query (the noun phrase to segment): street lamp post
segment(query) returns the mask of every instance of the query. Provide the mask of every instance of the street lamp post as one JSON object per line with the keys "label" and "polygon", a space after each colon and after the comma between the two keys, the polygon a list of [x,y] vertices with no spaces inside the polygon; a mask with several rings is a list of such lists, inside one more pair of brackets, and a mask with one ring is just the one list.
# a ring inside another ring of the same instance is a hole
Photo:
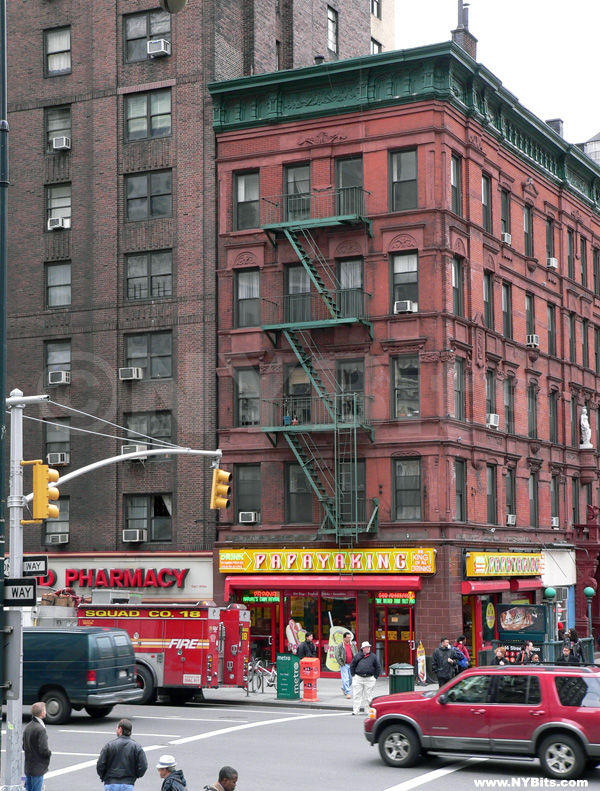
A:
{"label": "street lamp post", "polygon": [[593,662],[594,650],[593,640],[592,621],[592,616],[591,611],[592,599],[595,595],[595,591],[593,587],[589,586],[583,589],[583,593],[587,600],[588,631],[588,635],[592,638],[592,644],[591,648],[592,660]]}

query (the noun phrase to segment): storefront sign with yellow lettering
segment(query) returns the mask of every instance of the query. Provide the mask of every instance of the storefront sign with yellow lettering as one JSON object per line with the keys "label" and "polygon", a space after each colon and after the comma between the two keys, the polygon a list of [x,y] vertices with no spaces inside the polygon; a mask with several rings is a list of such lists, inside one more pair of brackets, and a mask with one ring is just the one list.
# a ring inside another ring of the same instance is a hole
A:
{"label": "storefront sign with yellow lettering", "polygon": [[527,576],[538,576],[544,573],[544,553],[490,553],[471,551],[466,558],[466,577],[504,577]]}
{"label": "storefront sign with yellow lettering", "polygon": [[314,549],[292,550],[253,549],[227,550],[221,549],[219,553],[219,571],[229,573],[329,573],[344,572],[348,573],[405,574],[435,574],[435,550],[428,548],[415,548],[403,549],[395,548],[381,549],[369,550],[320,550]]}

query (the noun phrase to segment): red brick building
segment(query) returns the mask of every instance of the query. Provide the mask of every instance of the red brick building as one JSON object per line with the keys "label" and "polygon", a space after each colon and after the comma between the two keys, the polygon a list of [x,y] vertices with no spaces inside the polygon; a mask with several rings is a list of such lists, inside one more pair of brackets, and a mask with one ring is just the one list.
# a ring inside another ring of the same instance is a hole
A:
{"label": "red brick building", "polygon": [[[584,632],[587,625],[581,588],[595,581],[598,545],[586,523],[586,506],[598,503],[600,335],[600,169],[517,102],[498,80],[454,42],[280,74],[266,74],[210,86],[215,106],[219,182],[218,355],[219,444],[233,473],[234,510],[220,515],[215,590],[254,607],[255,643],[267,656],[290,645],[298,624],[321,641],[323,663],[332,624],[351,629],[374,644],[384,662],[414,660],[415,641],[431,652],[442,636],[463,634],[480,662],[506,618],[502,609],[540,602],[542,585],[556,586],[564,620]],[[578,597],[574,597],[575,547],[586,543],[593,550],[585,568],[578,553]]]}

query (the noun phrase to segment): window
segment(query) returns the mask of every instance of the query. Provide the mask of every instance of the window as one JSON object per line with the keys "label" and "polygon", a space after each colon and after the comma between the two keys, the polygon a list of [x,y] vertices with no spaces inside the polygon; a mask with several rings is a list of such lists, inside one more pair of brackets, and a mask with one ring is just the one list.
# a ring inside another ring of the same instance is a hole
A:
{"label": "window", "polygon": [[[312,386],[307,372],[298,364],[286,365],[284,371],[285,376],[284,387],[284,412],[283,417],[284,425],[289,424],[310,425],[312,421]],[[321,402],[317,399],[316,406],[317,410],[321,410]]]}
{"label": "window", "polygon": [[378,54],[383,52],[383,46],[380,42],[373,38],[370,38],[370,54]]}
{"label": "window", "polygon": [[528,205],[525,205],[523,214],[524,222],[524,251],[526,256],[531,257],[533,256],[533,214],[532,207]]}
{"label": "window", "polygon": [[362,157],[358,156],[350,159],[337,159],[336,164],[336,191],[337,204],[336,209],[338,216],[353,215],[365,216],[364,196],[363,163]]}
{"label": "window", "polygon": [[588,338],[589,322],[587,319],[582,319],[582,365],[587,368],[589,365],[589,342]]}
{"label": "window", "polygon": [[529,479],[529,499],[530,521],[530,525],[534,527],[538,527],[538,473],[535,471],[531,471]]}
{"label": "window", "polygon": [[597,678],[592,677],[588,678],[580,676],[569,675],[555,678],[555,686],[562,706],[600,708],[600,687]]}
{"label": "window", "polygon": [[364,413],[364,360],[337,361],[337,378],[338,388],[341,393],[340,401],[341,422],[353,422],[356,418],[360,419]]}
{"label": "window", "polygon": [[570,402],[570,412],[571,434],[571,444],[574,448],[578,446],[578,434],[577,405],[577,401],[575,396],[573,395]]}
{"label": "window", "polygon": [[234,230],[242,230],[260,227],[260,186],[259,171],[254,172],[234,175],[234,193],[235,197],[234,214],[235,221]]}
{"label": "window", "polygon": [[46,276],[46,308],[52,308],[64,307],[71,305],[71,263],[64,262],[56,264],[47,264],[45,268]]}
{"label": "window", "polygon": [[46,362],[47,372],[54,371],[71,371],[71,341],[65,341],[47,342],[45,347],[46,353]]}
{"label": "window", "polygon": [[538,706],[541,702],[541,690],[539,678],[533,675],[512,675],[504,674],[498,678],[498,683],[494,703],[499,704]]}
{"label": "window", "polygon": [[462,217],[462,190],[461,167],[461,160],[457,155],[452,155],[451,160],[451,207],[453,212]]}
{"label": "window", "polygon": [[364,308],[363,275],[363,258],[349,259],[338,262],[338,278],[340,286],[340,291],[338,295],[338,307],[341,317],[363,317],[365,313]]}
{"label": "window", "polygon": [[153,299],[173,296],[172,281],[172,251],[167,251],[159,251],[130,255],[126,257],[126,299],[131,300]]}
{"label": "window", "polygon": [[285,267],[286,293],[284,299],[284,317],[285,321],[293,323],[301,323],[311,321],[311,310],[312,304],[310,275],[307,270],[302,264]]}
{"label": "window", "polygon": [[[164,443],[172,443],[172,412],[166,411],[128,413],[124,415],[124,424],[127,429],[127,436],[132,444],[146,444],[151,446],[153,439],[158,441],[154,449],[158,449]],[[150,456],[149,461],[163,460],[169,457],[163,456]]]}
{"label": "window", "polygon": [[495,381],[495,374],[494,370],[486,370],[486,414],[492,414],[496,413]]}
{"label": "window", "polygon": [[358,522],[366,522],[366,467],[364,459],[355,461],[340,463],[340,517],[346,525]]}
{"label": "window", "polygon": [[170,378],[172,374],[172,333],[168,331],[125,336],[125,355],[127,367],[138,367],[142,368],[144,379],[155,379]]}
{"label": "window", "polygon": [[533,384],[530,384],[527,389],[528,417],[528,438],[537,438],[537,385]]}
{"label": "window", "polygon": [[393,358],[393,417],[401,419],[420,416],[419,370],[419,360],[418,355],[412,355]]}
{"label": "window", "polygon": [[454,365],[454,415],[457,420],[463,421],[466,419],[465,398],[464,359],[460,358],[456,358]]}
{"label": "window", "polygon": [[170,170],[126,176],[126,212],[128,221],[137,221],[172,216],[172,174]]}
{"label": "window", "polygon": [[600,374],[600,330],[598,327],[594,327],[594,354],[595,362],[594,369],[596,374]]}
{"label": "window", "polygon": [[234,273],[235,281],[235,326],[239,328],[256,326],[260,325],[260,274],[259,270],[238,270]]}
{"label": "window", "polygon": [[327,41],[328,49],[335,53],[338,53],[338,12],[330,6],[327,6]]}
{"label": "window", "polygon": [[557,391],[551,391],[548,396],[549,400],[549,438],[550,442],[556,444],[559,442],[558,435],[558,399],[559,395]]}
{"label": "window", "polygon": [[393,279],[392,288],[392,295],[393,303],[407,300],[411,302],[414,310],[418,310],[419,297],[418,272],[418,257],[416,253],[409,253],[405,254],[394,254],[392,257],[392,275]]}
{"label": "window", "polygon": [[463,288],[462,263],[461,259],[454,257],[452,260],[452,283],[453,305],[453,313],[458,316],[463,316]]}
{"label": "window", "polygon": [[514,416],[514,377],[508,377],[504,382],[504,393],[505,415],[505,430],[509,433],[514,433],[515,429]]}
{"label": "window", "polygon": [[501,234],[510,234],[511,230],[510,213],[510,194],[507,190],[502,190],[501,195]]}
{"label": "window", "polygon": [[61,107],[47,108],[45,117],[46,127],[46,151],[50,153],[54,152],[53,144],[53,140],[58,137],[71,137],[71,110],[70,106]]}
{"label": "window", "polygon": [[535,333],[535,324],[534,297],[532,294],[526,293],[525,298],[526,329],[526,334],[531,335]]}
{"label": "window", "polygon": [[483,285],[484,307],[484,322],[486,327],[493,330],[494,328],[494,316],[493,293],[493,273],[486,271],[484,274]]}
{"label": "window", "polygon": [[599,257],[599,253],[598,249],[594,248],[592,253],[593,267],[593,286],[594,294],[599,295],[600,293],[600,274]]}
{"label": "window", "polygon": [[506,513],[516,515],[516,503],[515,470],[514,466],[507,469],[505,486],[506,492]]}
{"label": "window", "polygon": [[487,508],[487,524],[497,524],[497,502],[496,479],[496,467],[493,465],[486,465],[486,486]]}
{"label": "window", "polygon": [[71,422],[70,418],[53,418],[45,422],[45,442],[46,454],[53,453],[70,453],[70,426]]}
{"label": "window", "polygon": [[260,376],[259,369],[255,368],[241,368],[235,370],[235,426],[240,427],[260,425]]}
{"label": "window", "polygon": [[125,97],[126,140],[131,141],[148,139],[171,136],[172,131],[171,89],[164,89],[149,92],[129,95]]}
{"label": "window", "polygon": [[546,221],[546,258],[554,258],[554,221],[549,218]]}
{"label": "window", "polygon": [[46,219],[62,218],[66,220],[71,220],[71,207],[72,203],[71,184],[60,184],[46,187]]}
{"label": "window", "polygon": [[391,211],[401,211],[418,208],[417,172],[417,150],[410,150],[392,153],[390,157],[391,167]]}
{"label": "window", "polygon": [[502,283],[502,303],[503,325],[503,333],[506,339],[512,339],[512,300],[511,285],[507,283]]}
{"label": "window", "polygon": [[48,30],[44,32],[45,48],[45,54],[46,76],[57,76],[71,73],[71,31],[70,27],[65,27]]}
{"label": "window", "polygon": [[547,309],[548,341],[548,354],[555,356],[556,354],[556,313],[555,306],[548,302]]}
{"label": "window", "polygon": [[572,516],[571,520],[573,525],[580,524],[580,510],[579,503],[580,485],[579,478],[575,477],[571,477],[571,484]]}
{"label": "window", "polygon": [[587,270],[587,241],[584,237],[580,237],[580,251],[581,273],[581,282],[583,287],[587,288],[588,283]]}
{"label": "window", "polygon": [[59,509],[59,516],[55,518],[48,518],[45,522],[44,544],[48,546],[51,542],[50,536],[60,534],[69,536],[70,530],[70,497],[59,497],[56,503]]}
{"label": "window", "polygon": [[551,498],[551,517],[555,518],[559,518],[559,477],[556,473],[551,476],[551,490],[550,494]]}
{"label": "window", "polygon": [[482,174],[482,222],[484,231],[491,233],[492,231],[492,216],[491,193],[491,179],[487,174]]}
{"label": "window", "polygon": [[377,18],[381,20],[381,0],[371,0],[371,14]]}
{"label": "window", "polygon": [[467,521],[466,504],[467,504],[466,487],[466,464],[464,460],[456,459],[455,464],[456,499],[456,521],[462,522]]}
{"label": "window", "polygon": [[568,277],[574,280],[575,274],[574,249],[574,234],[572,230],[567,230],[567,250],[568,272]]}
{"label": "window", "polygon": [[570,362],[577,363],[576,352],[576,346],[575,342],[576,336],[576,331],[575,314],[571,312],[568,316],[569,344],[569,356]]}
{"label": "window", "polygon": [[311,211],[310,184],[310,164],[289,166],[285,168],[285,216],[287,221],[295,221],[309,218]]}
{"label": "window", "polygon": [[239,513],[248,511],[261,513],[261,469],[259,464],[254,465],[235,465],[234,470],[234,485],[233,489],[235,498],[237,519],[239,520]]}
{"label": "window", "polygon": [[146,540],[150,542],[172,542],[172,513],[173,509],[172,494],[163,494],[135,495],[125,495],[125,529],[147,530]]}
{"label": "window", "polygon": [[466,704],[470,705],[475,704],[483,704],[489,702],[489,689],[492,677],[491,675],[474,675],[456,683],[446,694],[446,699],[448,703]]}
{"label": "window", "polygon": [[285,520],[287,524],[296,523],[307,523],[309,524],[313,522],[313,505],[312,488],[302,467],[298,464],[286,464],[285,468],[286,480],[286,513]]}
{"label": "window", "polygon": [[282,47],[280,40],[275,40],[275,52],[276,56],[275,61],[275,70],[282,70],[283,66],[283,62]]}
{"label": "window", "polygon": [[586,506],[593,506],[593,492],[592,485],[593,484],[589,483],[584,485]]}
{"label": "window", "polygon": [[395,521],[412,521],[421,519],[421,459],[396,459],[394,463]]}
{"label": "window", "polygon": [[167,12],[159,11],[149,12],[124,16],[125,62],[130,63],[142,61],[149,59],[147,52],[147,42],[154,39],[164,39],[171,42],[171,15]]}

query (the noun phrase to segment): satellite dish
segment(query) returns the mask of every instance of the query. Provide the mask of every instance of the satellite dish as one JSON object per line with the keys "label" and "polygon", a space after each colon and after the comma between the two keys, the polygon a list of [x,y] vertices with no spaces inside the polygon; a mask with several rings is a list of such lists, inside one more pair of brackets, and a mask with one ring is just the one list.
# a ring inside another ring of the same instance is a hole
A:
{"label": "satellite dish", "polygon": [[162,9],[172,14],[176,13],[180,11],[185,7],[187,0],[159,0],[159,4]]}

